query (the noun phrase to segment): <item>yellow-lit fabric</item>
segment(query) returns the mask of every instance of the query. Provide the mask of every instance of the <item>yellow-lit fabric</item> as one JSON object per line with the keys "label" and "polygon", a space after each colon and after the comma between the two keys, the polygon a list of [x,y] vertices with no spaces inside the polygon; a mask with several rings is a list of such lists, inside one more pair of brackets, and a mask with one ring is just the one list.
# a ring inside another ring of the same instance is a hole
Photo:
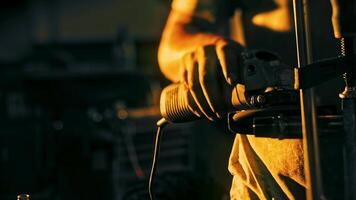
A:
{"label": "yellow-lit fabric", "polygon": [[[233,180],[230,193],[231,200],[265,199],[269,200],[273,199],[277,200],[292,199],[300,200],[305,199],[305,184],[303,162],[303,148],[301,139],[288,139],[260,138],[250,135],[237,135],[231,152],[229,164],[229,171],[233,176]],[[245,14],[245,19],[240,20],[248,23],[247,24],[233,24],[231,29],[243,29],[245,25],[249,26],[247,30],[256,30],[253,32],[245,32],[248,46],[253,43],[252,48],[258,48],[265,45],[257,42],[256,37],[262,34],[255,31],[262,29],[250,28],[254,26],[259,26],[270,30],[268,34],[263,36],[267,40],[279,39],[274,37],[274,31],[281,32],[285,32],[285,35],[291,35],[284,38],[288,41],[293,42],[293,37],[290,31],[292,24],[290,24],[289,12],[287,4],[288,0],[273,0],[278,5],[275,10],[270,10],[259,12],[255,12],[250,9],[250,13]],[[273,46],[265,46],[266,49],[273,48],[273,50],[281,55],[286,51],[293,52],[293,46],[286,46],[279,48],[276,42]],[[284,61],[288,61],[289,57],[284,55]],[[235,34],[232,38],[239,38]]]}
{"label": "yellow-lit fabric", "polygon": [[303,169],[303,150],[301,141],[296,139],[286,139],[282,140],[269,138],[259,138],[252,136],[237,135],[235,140],[230,157],[229,170],[234,177],[230,193],[232,200],[257,199],[295,199],[297,200],[305,198],[305,183]]}

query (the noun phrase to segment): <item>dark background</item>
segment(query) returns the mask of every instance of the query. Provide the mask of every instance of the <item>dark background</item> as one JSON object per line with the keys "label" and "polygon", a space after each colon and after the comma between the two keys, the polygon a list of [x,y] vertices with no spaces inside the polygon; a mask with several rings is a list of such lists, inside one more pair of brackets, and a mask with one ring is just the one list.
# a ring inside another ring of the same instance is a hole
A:
{"label": "dark background", "polygon": [[[0,5],[0,200],[14,200],[18,194],[27,193],[35,200],[122,199],[147,199],[147,179],[152,158],[154,135],[156,130],[155,123],[159,119],[158,106],[160,89],[169,83],[160,73],[157,63],[157,50],[161,33],[170,7],[170,1],[148,0],[76,0],[1,0]],[[224,126],[201,121],[195,123],[168,126],[164,133],[160,159],[158,177],[155,182],[155,191],[160,199],[222,199],[228,196],[231,178],[227,170],[228,159],[234,135],[227,132]]]}

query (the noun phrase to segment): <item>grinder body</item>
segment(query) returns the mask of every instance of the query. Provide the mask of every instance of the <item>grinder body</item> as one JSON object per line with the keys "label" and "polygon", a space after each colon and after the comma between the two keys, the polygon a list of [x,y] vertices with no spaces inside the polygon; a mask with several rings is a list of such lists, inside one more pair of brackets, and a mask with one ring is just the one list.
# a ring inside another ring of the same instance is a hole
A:
{"label": "grinder body", "polygon": [[[275,105],[288,104],[297,101],[297,97],[292,87],[294,82],[293,77],[293,68],[282,63],[278,56],[270,52],[258,50],[260,51],[245,51],[241,54],[239,62],[241,66],[238,66],[241,78],[240,83],[233,87],[230,86],[222,80],[214,80],[219,85],[223,85],[220,91],[215,91],[222,96],[224,106],[217,112],[226,113],[238,110],[243,110],[266,107]],[[184,83],[174,83],[163,89],[161,93],[160,104],[160,110],[162,117],[171,122],[175,123],[192,121],[200,118],[199,109],[193,98],[189,89]]]}

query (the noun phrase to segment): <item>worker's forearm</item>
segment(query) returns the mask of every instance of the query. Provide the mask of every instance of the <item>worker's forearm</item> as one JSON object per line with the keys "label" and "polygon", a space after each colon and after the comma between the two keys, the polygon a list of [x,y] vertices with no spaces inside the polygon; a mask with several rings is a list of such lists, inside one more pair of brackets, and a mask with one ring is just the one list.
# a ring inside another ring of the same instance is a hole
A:
{"label": "worker's forearm", "polygon": [[180,65],[183,55],[194,50],[198,47],[206,45],[215,44],[217,40],[221,39],[222,37],[218,35],[211,33],[205,33],[198,30],[193,30],[194,27],[187,29],[192,20],[192,16],[187,14],[179,13],[172,11],[170,15],[165,28],[163,34],[160,45],[158,55],[158,59],[161,70],[165,76],[169,79],[174,82],[179,82]]}

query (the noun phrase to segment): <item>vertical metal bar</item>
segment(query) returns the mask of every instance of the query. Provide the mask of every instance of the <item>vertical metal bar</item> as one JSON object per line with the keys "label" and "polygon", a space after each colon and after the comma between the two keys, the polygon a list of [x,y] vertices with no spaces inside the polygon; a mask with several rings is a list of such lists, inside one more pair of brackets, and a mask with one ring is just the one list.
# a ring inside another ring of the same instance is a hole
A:
{"label": "vertical metal bar", "polygon": [[[316,107],[313,89],[300,89],[301,114],[303,138],[304,160],[304,168],[307,188],[306,191],[307,200],[323,199],[322,185],[320,163],[319,154],[318,135],[316,117]],[[309,26],[309,13],[308,0],[293,0],[293,5],[296,41],[297,48],[298,68],[302,67],[312,63],[312,48],[310,31]]]}

